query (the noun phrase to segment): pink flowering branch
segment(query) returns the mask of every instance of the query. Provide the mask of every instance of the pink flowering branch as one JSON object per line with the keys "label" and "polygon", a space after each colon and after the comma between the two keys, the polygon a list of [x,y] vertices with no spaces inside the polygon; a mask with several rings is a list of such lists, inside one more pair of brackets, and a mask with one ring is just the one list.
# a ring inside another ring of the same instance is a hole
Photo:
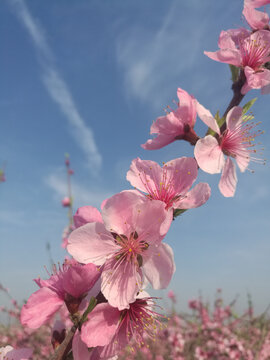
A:
{"label": "pink flowering branch", "polygon": [[68,214],[69,222],[69,226],[72,226],[73,224],[73,217],[72,200],[71,181],[71,175],[75,174],[74,173],[74,171],[70,168],[70,164],[69,155],[67,154],[64,156],[66,157],[65,161],[67,178],[68,196],[68,197],[63,199],[62,201],[62,205],[68,207]]}

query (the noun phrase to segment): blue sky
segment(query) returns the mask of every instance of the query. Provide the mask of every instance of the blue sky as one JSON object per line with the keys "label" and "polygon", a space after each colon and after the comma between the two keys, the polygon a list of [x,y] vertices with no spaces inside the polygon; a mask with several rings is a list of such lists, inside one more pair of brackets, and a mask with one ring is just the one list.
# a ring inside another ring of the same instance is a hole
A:
{"label": "blue sky", "polygon": [[[52,256],[55,262],[62,261],[66,254],[60,246],[62,232],[67,223],[66,209],[61,208],[61,200],[66,194],[64,154],[69,152],[75,176],[71,179],[76,208],[83,205],[99,206],[105,198],[130,187],[125,177],[131,161],[137,157],[160,162],[183,156],[193,156],[193,150],[189,144],[176,142],[158,151],[146,151],[139,146],[149,138],[150,125],[176,97],[177,87],[181,87],[193,95],[214,114],[218,108],[223,113],[232,96],[229,70],[226,65],[212,61],[203,54],[204,50],[215,51],[220,31],[246,25],[241,15],[242,1],[213,0],[164,1],[76,0],[60,0],[52,2],[37,0],[6,0],[0,2],[0,66],[1,70],[0,95],[1,128],[0,135],[0,165],[6,163],[6,182],[0,184],[0,275],[0,282],[9,288],[14,296],[22,302],[37,288],[31,280],[38,276],[45,276],[44,265],[50,265],[45,243],[50,242]],[[247,306],[246,293],[251,293],[257,312],[263,311],[270,302],[269,278],[270,230],[269,187],[270,169],[268,161],[265,166],[251,163],[250,168],[256,172],[238,173],[239,181],[236,196],[231,199],[223,198],[217,188],[219,176],[200,173],[197,180],[209,182],[213,194],[205,206],[187,212],[173,223],[165,241],[173,247],[177,269],[170,287],[177,293],[179,309],[186,309],[186,300],[196,297],[200,291],[206,299],[212,299],[217,288],[223,288],[225,299],[229,301],[239,295],[238,303],[241,310]],[[258,99],[252,110],[265,133],[260,140],[264,145],[263,158],[269,159],[269,95],[261,96],[259,91],[251,91],[244,99],[243,104],[254,97]],[[196,128],[201,136],[205,129],[198,119]],[[167,290],[157,294],[166,297]]]}

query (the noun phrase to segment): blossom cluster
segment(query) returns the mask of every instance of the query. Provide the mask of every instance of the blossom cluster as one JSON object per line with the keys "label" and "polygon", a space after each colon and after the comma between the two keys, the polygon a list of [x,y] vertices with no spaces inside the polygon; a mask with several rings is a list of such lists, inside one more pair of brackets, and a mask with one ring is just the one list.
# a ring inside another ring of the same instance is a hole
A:
{"label": "blossom cluster", "polygon": [[[55,351],[54,359],[65,359],[72,352],[74,360],[115,359],[128,344],[130,348],[145,347],[145,338],[155,340],[163,332],[172,344],[173,359],[183,359],[185,344],[198,336],[202,340],[194,345],[196,359],[224,358],[238,358],[253,359],[252,354],[235,335],[236,329],[232,326],[223,327],[224,321],[230,315],[228,310],[217,307],[214,320],[210,320],[206,307],[201,303],[191,305],[201,316],[201,325],[193,331],[177,326],[183,321],[175,315],[167,330],[163,330],[164,318],[158,313],[154,298],[149,296],[145,290],[148,285],[157,290],[167,288],[175,271],[173,250],[164,240],[174,219],[184,211],[202,206],[210,198],[211,190],[207,183],[196,183],[199,169],[210,174],[221,173],[218,190],[226,197],[234,196],[237,183],[236,166],[244,173],[251,161],[264,162],[255,157],[254,139],[262,132],[256,129],[258,125],[247,112],[252,103],[240,108],[240,102],[246,93],[252,89],[260,89],[264,94],[270,92],[270,37],[269,18],[266,12],[256,9],[261,6],[268,4],[270,0],[245,0],[243,13],[251,29],[232,29],[221,32],[218,44],[220,51],[204,53],[211,59],[230,64],[233,76],[233,98],[221,119],[218,113],[214,116],[194,97],[181,88],[177,90],[178,101],[174,110],[169,108],[165,115],[157,118],[151,127],[150,133],[156,135],[141,146],[147,150],[157,150],[177,140],[188,141],[194,148],[194,157],[179,157],[162,164],[137,158],[132,161],[126,177],[133,189],[128,189],[116,194],[102,202],[99,209],[89,206],[79,208],[73,218],[70,177],[73,173],[68,156],[66,162],[68,185],[68,197],[63,199],[62,205],[69,208],[69,225],[65,232],[63,244],[70,256],[62,266],[54,266],[47,280],[34,279],[39,289],[32,294],[21,310],[20,319],[23,326],[36,329],[55,320],[55,314],[59,313],[63,316],[53,323],[52,344]],[[206,125],[206,135],[200,138],[195,129],[197,118]],[[18,351],[5,348],[2,352],[8,360],[10,351]],[[26,360],[32,355],[25,353]]]}
{"label": "blossom cluster", "polygon": [[220,290],[218,290],[213,309],[200,298],[189,301],[189,307],[192,312],[188,314],[183,314],[179,315],[173,312],[164,329],[160,331],[156,340],[154,341],[146,336],[144,344],[141,348],[134,351],[132,347],[128,347],[119,355],[119,360],[129,359],[134,360],[211,360],[216,359],[221,360],[234,359],[253,360],[257,359],[262,360],[266,360],[270,359],[270,324],[269,319],[266,315],[258,317],[254,317],[252,303],[249,307],[241,316],[237,315],[234,310],[233,304],[224,305]]}
{"label": "blossom cluster", "polygon": [[[265,314],[256,317],[253,313],[253,306],[250,301],[248,308],[243,313],[238,315],[234,308],[234,301],[227,305],[222,298],[221,290],[219,289],[213,306],[204,302],[202,298],[192,299],[187,303],[190,309],[188,313],[177,314],[173,309],[176,302],[176,297],[173,291],[169,291],[168,296],[172,302],[172,309],[168,318],[162,317],[159,326],[159,330],[154,337],[148,331],[143,334],[143,341],[139,345],[135,338],[125,348],[120,351],[118,360],[189,360],[193,359],[198,360],[225,359],[270,360],[270,322],[269,315]],[[12,298],[13,310],[9,310],[9,315],[16,320],[12,325],[0,327],[0,359],[24,360],[29,358],[30,354],[37,360],[48,360],[52,358],[53,353],[50,341],[51,336],[55,345],[62,341],[65,335],[65,330],[61,330],[61,322],[70,327],[71,322],[68,318],[65,311],[59,311],[57,325],[53,326],[54,319],[35,331],[21,326],[18,320],[20,309]],[[85,353],[81,350],[81,359]],[[6,343],[12,344],[7,346],[2,346]]]}

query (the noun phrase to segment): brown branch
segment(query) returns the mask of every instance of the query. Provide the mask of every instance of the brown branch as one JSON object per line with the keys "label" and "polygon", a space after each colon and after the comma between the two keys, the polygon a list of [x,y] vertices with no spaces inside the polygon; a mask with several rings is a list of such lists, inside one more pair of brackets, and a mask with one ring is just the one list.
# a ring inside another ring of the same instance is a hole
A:
{"label": "brown branch", "polygon": [[[232,84],[233,96],[231,101],[228,106],[223,115],[224,120],[225,119],[228,113],[234,106],[238,106],[242,100],[245,95],[241,93],[242,86],[245,84],[246,80],[245,74],[243,68],[242,70],[241,68],[240,73],[238,80]],[[226,122],[225,120],[220,129],[221,133],[226,129]]]}

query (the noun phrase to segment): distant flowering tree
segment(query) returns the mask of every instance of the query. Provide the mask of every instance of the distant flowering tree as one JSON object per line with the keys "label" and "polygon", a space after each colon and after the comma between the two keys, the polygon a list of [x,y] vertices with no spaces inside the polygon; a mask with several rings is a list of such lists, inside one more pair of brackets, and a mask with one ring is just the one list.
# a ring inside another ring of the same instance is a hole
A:
{"label": "distant flowering tree", "polygon": [[[159,327],[163,327],[163,318],[156,310],[155,300],[143,291],[148,283],[155,289],[167,288],[175,270],[173,251],[170,246],[163,241],[174,219],[185,211],[201,206],[209,199],[211,192],[210,186],[206,183],[195,184],[200,169],[210,174],[221,173],[219,188],[225,197],[234,197],[237,181],[235,162],[242,173],[246,170],[251,160],[260,161],[253,156],[256,151],[252,140],[262,132],[254,129],[258,125],[252,122],[254,116],[246,115],[254,100],[241,107],[240,103],[247,92],[253,89],[260,89],[263,94],[270,92],[270,38],[269,17],[266,12],[257,9],[270,3],[270,0],[245,0],[243,13],[251,29],[232,29],[221,32],[218,43],[219,51],[205,53],[210,59],[229,64],[231,69],[233,96],[223,116],[213,115],[191,95],[181,88],[177,90],[178,101],[174,109],[168,107],[165,115],[157,118],[151,127],[151,133],[156,135],[141,146],[147,150],[157,150],[178,140],[184,140],[194,146],[194,157],[180,157],[169,161],[161,166],[153,161],[137,158],[133,160],[127,173],[127,179],[135,189],[123,191],[101,202],[101,211],[91,206],[79,208],[73,218],[70,177],[73,173],[68,155],[65,161],[67,174],[68,194],[62,201],[62,205],[68,208],[69,224],[63,235],[63,245],[72,257],[61,267],[55,268],[48,280],[35,279],[40,289],[31,295],[21,312],[21,324],[35,329],[54,319],[54,314],[63,310],[67,321],[55,322],[52,335],[52,343],[55,350],[52,360],[81,360],[116,359],[121,350],[127,345],[144,347],[146,336],[155,338]],[[251,359],[252,352],[243,349],[243,343],[237,340],[234,333],[230,335],[223,325],[224,319],[231,316],[229,308],[217,307],[211,320],[207,308],[197,300],[190,303],[190,307],[200,315],[201,326],[196,331],[204,330],[199,339],[209,339],[206,346],[195,342],[195,359],[215,359],[239,358]],[[180,351],[173,347],[172,359],[182,359],[184,339],[171,328],[167,335],[169,341],[178,346]],[[197,116],[208,128],[204,137],[199,137],[195,131]],[[170,298],[175,302],[175,294],[169,293]]]}
{"label": "distant flowering tree", "polygon": [[3,182],[7,181],[6,180],[4,167],[3,169],[0,169],[0,183]]}

